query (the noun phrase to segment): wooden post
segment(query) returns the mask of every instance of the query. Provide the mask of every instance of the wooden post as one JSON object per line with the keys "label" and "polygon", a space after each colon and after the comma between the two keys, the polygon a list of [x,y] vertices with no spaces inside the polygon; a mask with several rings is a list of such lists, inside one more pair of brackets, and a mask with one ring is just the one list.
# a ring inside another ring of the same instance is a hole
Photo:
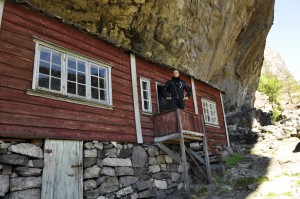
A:
{"label": "wooden post", "polygon": [[228,132],[226,119],[224,107],[223,101],[223,97],[221,91],[220,94],[222,109],[223,115],[225,127],[226,135],[228,147],[230,148],[229,133]]}
{"label": "wooden post", "polygon": [[210,165],[209,156],[208,152],[207,139],[205,129],[204,121],[203,116],[201,116],[201,120],[203,132],[204,137],[203,138],[203,148],[205,156],[206,167],[207,171],[207,176],[209,184],[212,184],[212,177]]}
{"label": "wooden post", "polygon": [[198,106],[197,102],[196,91],[194,82],[194,78],[192,76],[191,78],[192,92],[193,97],[194,109],[195,113],[198,114],[199,114]]}
{"label": "wooden post", "polygon": [[1,25],[3,13],[4,8],[5,0],[0,0],[0,27],[1,29]]}
{"label": "wooden post", "polygon": [[181,118],[181,114],[180,109],[177,109],[177,118],[178,128],[180,135],[179,140],[180,138],[180,146],[182,163],[183,169],[184,180],[185,184],[186,198],[189,199],[190,199],[190,191],[189,184],[188,171],[186,155],[184,139],[183,134],[182,123]]}

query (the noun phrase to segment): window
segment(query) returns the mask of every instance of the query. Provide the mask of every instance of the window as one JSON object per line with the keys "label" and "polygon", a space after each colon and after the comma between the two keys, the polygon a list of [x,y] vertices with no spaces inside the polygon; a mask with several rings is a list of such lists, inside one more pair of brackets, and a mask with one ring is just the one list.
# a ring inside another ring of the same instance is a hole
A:
{"label": "window", "polygon": [[103,104],[112,105],[111,94],[111,82],[110,67],[104,64],[85,57],[48,44],[44,44],[36,43],[35,68],[33,86],[33,90],[42,90],[65,95],[66,96],[77,99],[93,101]]}
{"label": "window", "polygon": [[152,112],[151,97],[150,80],[142,78],[140,78],[141,97],[142,101],[142,110],[145,112]]}
{"label": "window", "polygon": [[204,119],[207,124],[218,125],[219,125],[218,120],[217,112],[216,108],[216,104],[215,102],[204,99],[202,99],[202,105],[203,109]]}

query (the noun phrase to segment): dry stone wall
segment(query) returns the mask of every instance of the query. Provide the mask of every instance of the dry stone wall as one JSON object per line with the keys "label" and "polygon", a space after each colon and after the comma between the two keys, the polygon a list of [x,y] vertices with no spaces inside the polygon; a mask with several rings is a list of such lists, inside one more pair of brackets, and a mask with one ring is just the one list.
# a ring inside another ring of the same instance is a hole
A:
{"label": "dry stone wall", "polygon": [[43,142],[42,140],[31,140],[30,142],[26,142],[20,143],[20,140],[12,141],[6,141],[0,140],[0,198],[11,199],[41,199],[42,176],[42,172],[44,164],[43,156],[43,152],[42,148]]}
{"label": "dry stone wall", "polygon": [[182,166],[175,162],[171,157],[154,145],[134,145],[130,143],[100,142],[95,141],[93,142],[84,142],[84,177],[84,198],[89,199],[100,198],[98,199],[111,198],[170,198],[175,193],[183,187]]}

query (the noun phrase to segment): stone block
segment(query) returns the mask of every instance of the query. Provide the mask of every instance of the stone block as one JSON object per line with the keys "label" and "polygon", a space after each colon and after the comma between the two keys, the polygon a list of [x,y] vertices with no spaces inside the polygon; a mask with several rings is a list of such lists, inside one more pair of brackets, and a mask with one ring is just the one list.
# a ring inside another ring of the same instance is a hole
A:
{"label": "stone block", "polygon": [[148,161],[148,156],[145,150],[142,146],[134,146],[133,149],[132,159],[132,163],[133,167],[145,167]]}
{"label": "stone block", "polygon": [[175,182],[179,180],[181,176],[179,173],[173,172],[172,171],[171,176],[172,182]]}
{"label": "stone block", "polygon": [[120,190],[116,192],[117,198],[120,198],[122,196],[127,195],[133,192],[135,190],[131,187],[133,186],[129,186],[122,189],[120,189]]}
{"label": "stone block", "polygon": [[161,171],[167,171],[167,167],[166,164],[161,164],[160,167]]}
{"label": "stone block", "polygon": [[114,145],[112,144],[105,144],[104,147],[104,149],[109,149],[114,147]]}
{"label": "stone block", "polygon": [[113,192],[118,190],[119,188],[119,182],[117,178],[118,177],[109,177],[106,181],[102,183],[99,189],[102,196],[104,194]]}
{"label": "stone block", "polygon": [[3,169],[2,174],[5,175],[10,175],[12,172],[12,166],[11,165],[3,164]]}
{"label": "stone block", "polygon": [[14,178],[11,178],[10,181],[10,190],[13,191],[17,191],[29,189],[36,188],[40,188],[42,185],[42,178],[40,177],[18,177]]}
{"label": "stone block", "polygon": [[97,164],[97,158],[84,158],[83,163],[83,167],[85,168],[92,167],[92,166]]}
{"label": "stone block", "polygon": [[164,158],[165,156],[165,161],[168,165],[169,164],[173,163],[173,159],[170,155],[165,155]]}
{"label": "stone block", "polygon": [[43,170],[38,168],[22,167],[18,167],[13,170],[19,175],[22,176],[37,176],[41,175],[42,171]]}
{"label": "stone block", "polygon": [[173,172],[177,172],[178,169],[176,164],[167,164],[167,171]]}
{"label": "stone block", "polygon": [[163,180],[154,180],[154,187],[158,189],[164,190],[168,188],[167,186],[167,182]]}
{"label": "stone block", "polygon": [[152,173],[156,173],[160,171],[160,166],[158,165],[153,165],[149,166],[149,172]]}
{"label": "stone block", "polygon": [[101,177],[96,180],[97,184],[97,186],[101,185],[102,183],[108,179],[108,177],[107,176],[103,176]]}
{"label": "stone block", "polygon": [[138,181],[135,185],[137,191],[139,192],[150,188],[150,185],[148,180],[140,180],[142,181]]}
{"label": "stone block", "polygon": [[90,191],[88,191],[84,192],[84,198],[87,199],[93,199],[97,198],[100,194],[100,190],[98,188]]}
{"label": "stone block", "polygon": [[13,192],[10,193],[9,198],[10,199],[40,199],[41,197],[41,193],[40,189],[30,189],[26,190]]}
{"label": "stone block", "polygon": [[149,145],[147,149],[148,155],[151,157],[160,155],[159,154],[159,148],[157,146]]}
{"label": "stone block", "polygon": [[4,164],[17,165],[26,166],[27,162],[28,162],[28,158],[22,155],[12,154],[2,154],[4,155],[0,155],[0,163]]}
{"label": "stone block", "polygon": [[103,159],[99,159],[98,157],[97,161],[97,165],[101,168],[103,167]]}
{"label": "stone block", "polygon": [[137,182],[139,179],[138,177],[130,176],[123,176],[125,177],[121,177],[119,178],[120,184],[123,186],[121,187],[126,187]]}
{"label": "stone block", "polygon": [[0,196],[6,196],[4,195],[8,192],[9,188],[9,175],[0,175]]}
{"label": "stone block", "polygon": [[85,150],[84,151],[84,157],[87,158],[96,158],[97,156],[97,149],[87,149]]}
{"label": "stone block", "polygon": [[124,149],[120,151],[119,158],[130,158],[128,157],[132,156],[133,150],[131,149]]}
{"label": "stone block", "polygon": [[111,167],[103,167],[100,173],[100,175],[111,176],[115,176],[116,174],[115,175],[115,170]]}
{"label": "stone block", "polygon": [[106,156],[113,158],[117,157],[117,149],[116,148],[112,148],[110,149],[106,149],[105,152]]}
{"label": "stone block", "polygon": [[100,150],[103,150],[104,146],[103,148],[103,144],[98,142],[99,143],[94,143],[94,147]]}
{"label": "stone block", "polygon": [[166,163],[165,158],[165,156],[164,155],[160,155],[156,157],[157,163],[158,164],[165,164]]}
{"label": "stone block", "polygon": [[39,158],[43,158],[43,152],[41,148],[36,146],[36,145],[28,143],[19,143],[21,144],[11,145],[8,149],[8,150],[14,153],[25,155],[31,157]]}
{"label": "stone block", "polygon": [[84,181],[83,184],[84,190],[87,191],[93,189],[95,189],[97,186],[97,182],[94,180],[86,180],[88,181]]}
{"label": "stone block", "polygon": [[88,168],[87,167],[84,171],[84,179],[93,178],[95,178],[99,176],[99,173],[101,169],[96,164],[95,166]]}
{"label": "stone block", "polygon": [[157,163],[156,157],[149,157],[148,160],[148,164],[151,165],[156,165]]}
{"label": "stone block", "polygon": [[102,158],[102,159],[106,157],[105,151],[103,150],[98,150],[98,158]]}
{"label": "stone block", "polygon": [[93,142],[87,142],[85,143],[84,144],[84,149],[90,149],[94,148],[94,146]]}
{"label": "stone block", "polygon": [[147,191],[139,192],[138,194],[138,198],[148,198],[155,197],[155,190],[145,190]]}
{"label": "stone block", "polygon": [[132,163],[130,159],[129,158],[125,159],[115,158],[107,158],[103,159],[103,165],[106,166],[132,166]]}
{"label": "stone block", "polygon": [[115,171],[116,176],[129,176],[134,175],[134,171],[133,168],[129,167],[117,167],[116,166]]}
{"label": "stone block", "polygon": [[0,143],[0,149],[8,149],[11,145],[11,143]]}
{"label": "stone block", "polygon": [[167,195],[164,191],[157,190],[156,189],[155,194],[156,197],[154,198],[161,199],[165,199]]}
{"label": "stone block", "polygon": [[155,179],[161,180],[164,179],[171,179],[172,177],[172,176],[170,172],[158,172],[160,173],[156,173],[151,176]]}

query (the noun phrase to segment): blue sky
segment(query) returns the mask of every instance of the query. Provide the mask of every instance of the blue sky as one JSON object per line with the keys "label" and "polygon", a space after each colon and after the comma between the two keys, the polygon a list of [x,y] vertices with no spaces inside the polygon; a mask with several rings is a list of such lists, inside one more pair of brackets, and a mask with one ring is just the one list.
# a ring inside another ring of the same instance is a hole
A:
{"label": "blue sky", "polygon": [[275,0],[275,16],[274,23],[271,29],[267,38],[267,46],[274,50],[278,52],[284,60],[288,68],[297,80],[300,80],[300,0]]}

